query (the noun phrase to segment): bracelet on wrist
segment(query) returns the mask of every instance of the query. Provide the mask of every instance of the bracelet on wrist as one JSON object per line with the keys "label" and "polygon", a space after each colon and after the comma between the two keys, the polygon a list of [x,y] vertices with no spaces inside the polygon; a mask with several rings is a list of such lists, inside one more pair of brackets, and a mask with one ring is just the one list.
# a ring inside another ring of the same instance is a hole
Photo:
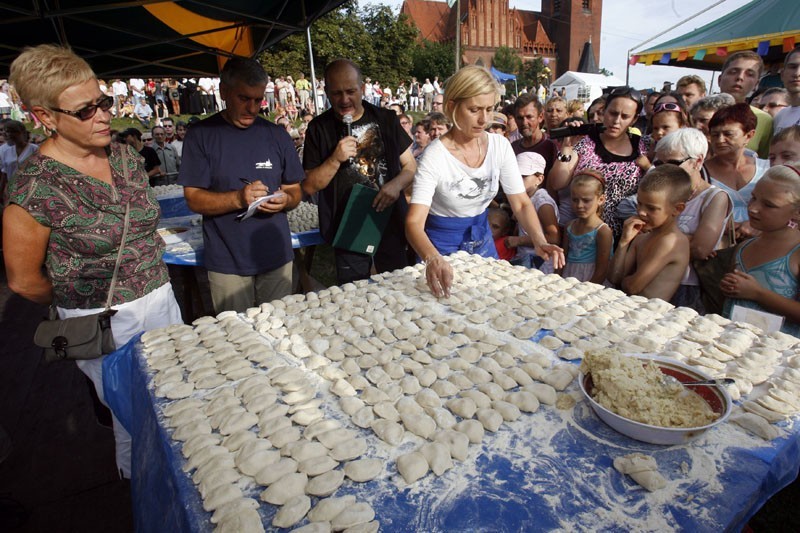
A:
{"label": "bracelet on wrist", "polygon": [[573,156],[572,152],[565,154],[561,151],[558,151],[557,156],[557,160],[564,163],[567,163],[571,161]]}

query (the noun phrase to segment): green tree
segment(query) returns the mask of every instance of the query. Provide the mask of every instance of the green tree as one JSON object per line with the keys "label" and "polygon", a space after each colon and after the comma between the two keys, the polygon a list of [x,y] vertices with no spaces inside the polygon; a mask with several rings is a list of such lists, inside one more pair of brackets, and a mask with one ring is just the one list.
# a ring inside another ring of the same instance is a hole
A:
{"label": "green tree", "polygon": [[439,76],[441,80],[445,80],[454,73],[454,68],[455,46],[453,42],[443,43],[436,43],[425,40],[420,44],[414,46],[412,55],[413,61],[413,66],[410,73],[423,83],[426,77],[431,79],[435,76]]}
{"label": "green tree", "polygon": [[498,70],[505,73],[519,75],[523,66],[523,62],[520,56],[515,51],[510,48],[505,46],[502,46],[497,49],[492,60],[492,66]]}
{"label": "green tree", "polygon": [[545,86],[549,86],[551,72],[541,57],[538,57],[533,60],[524,62],[518,81],[520,88],[526,86],[534,86],[538,87],[540,83]]}
{"label": "green tree", "polygon": [[[502,45],[495,53],[492,60],[492,67],[499,71],[504,73],[517,75],[518,79],[523,66],[523,62],[520,56],[512,49]],[[513,80],[505,82],[506,94],[513,94],[517,85]]]}
{"label": "green tree", "polygon": [[295,34],[286,38],[269,50],[264,52],[259,56],[259,60],[267,73],[274,77],[285,75],[290,75],[295,76],[301,72],[307,73],[309,68],[306,39],[304,34]]}
{"label": "green tree", "polygon": [[406,79],[413,66],[413,53],[418,30],[408,24],[406,15],[395,15],[387,5],[367,5],[361,12],[361,19],[371,41],[371,48],[374,52],[370,62],[361,65],[362,71],[374,79],[379,80],[382,84],[396,87],[400,81]]}
{"label": "green tree", "polygon": [[599,74],[601,74],[605,76],[614,76],[614,73],[605,68],[600,68],[599,70]]}
{"label": "green tree", "polygon": [[[311,30],[315,67],[319,78],[326,64],[337,58],[348,58],[360,65],[373,63],[375,54],[371,38],[358,15],[357,3],[353,0],[315,21],[311,26]],[[305,34],[295,34],[283,40],[261,54],[259,59],[267,72],[274,76],[289,75],[295,76],[300,72],[309,73],[307,43]]]}

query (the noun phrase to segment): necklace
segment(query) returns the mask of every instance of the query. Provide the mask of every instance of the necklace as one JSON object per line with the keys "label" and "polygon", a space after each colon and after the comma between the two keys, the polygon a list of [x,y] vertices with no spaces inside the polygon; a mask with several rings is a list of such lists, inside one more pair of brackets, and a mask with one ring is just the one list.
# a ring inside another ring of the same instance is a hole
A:
{"label": "necklace", "polygon": [[470,163],[467,157],[467,152],[460,146],[453,142],[454,147],[461,153],[461,156],[464,161],[469,167],[474,168],[478,166],[482,160],[483,153],[482,152],[482,145],[480,137],[477,138],[478,150],[478,156],[475,164]]}

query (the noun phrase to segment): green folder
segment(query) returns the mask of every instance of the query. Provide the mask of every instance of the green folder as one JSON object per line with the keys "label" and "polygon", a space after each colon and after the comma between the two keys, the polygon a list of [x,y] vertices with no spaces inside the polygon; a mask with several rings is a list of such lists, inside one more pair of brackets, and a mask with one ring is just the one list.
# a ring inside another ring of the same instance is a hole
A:
{"label": "green folder", "polygon": [[393,208],[392,206],[380,212],[371,207],[378,191],[359,184],[354,184],[333,242],[333,247],[374,256],[380,243],[383,232],[387,225]]}

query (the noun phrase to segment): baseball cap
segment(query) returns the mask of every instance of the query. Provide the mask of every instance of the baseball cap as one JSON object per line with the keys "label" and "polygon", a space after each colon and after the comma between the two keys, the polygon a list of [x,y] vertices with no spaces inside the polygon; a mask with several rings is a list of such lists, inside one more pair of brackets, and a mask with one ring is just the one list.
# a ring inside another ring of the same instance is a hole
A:
{"label": "baseball cap", "polygon": [[498,112],[494,112],[492,122],[490,123],[490,127],[494,126],[498,126],[504,128],[502,129],[507,129],[507,117],[505,114]]}
{"label": "baseball cap", "polygon": [[546,162],[544,158],[541,154],[534,152],[522,152],[516,156],[517,162],[522,176],[529,176],[538,173],[544,174],[546,166]]}

